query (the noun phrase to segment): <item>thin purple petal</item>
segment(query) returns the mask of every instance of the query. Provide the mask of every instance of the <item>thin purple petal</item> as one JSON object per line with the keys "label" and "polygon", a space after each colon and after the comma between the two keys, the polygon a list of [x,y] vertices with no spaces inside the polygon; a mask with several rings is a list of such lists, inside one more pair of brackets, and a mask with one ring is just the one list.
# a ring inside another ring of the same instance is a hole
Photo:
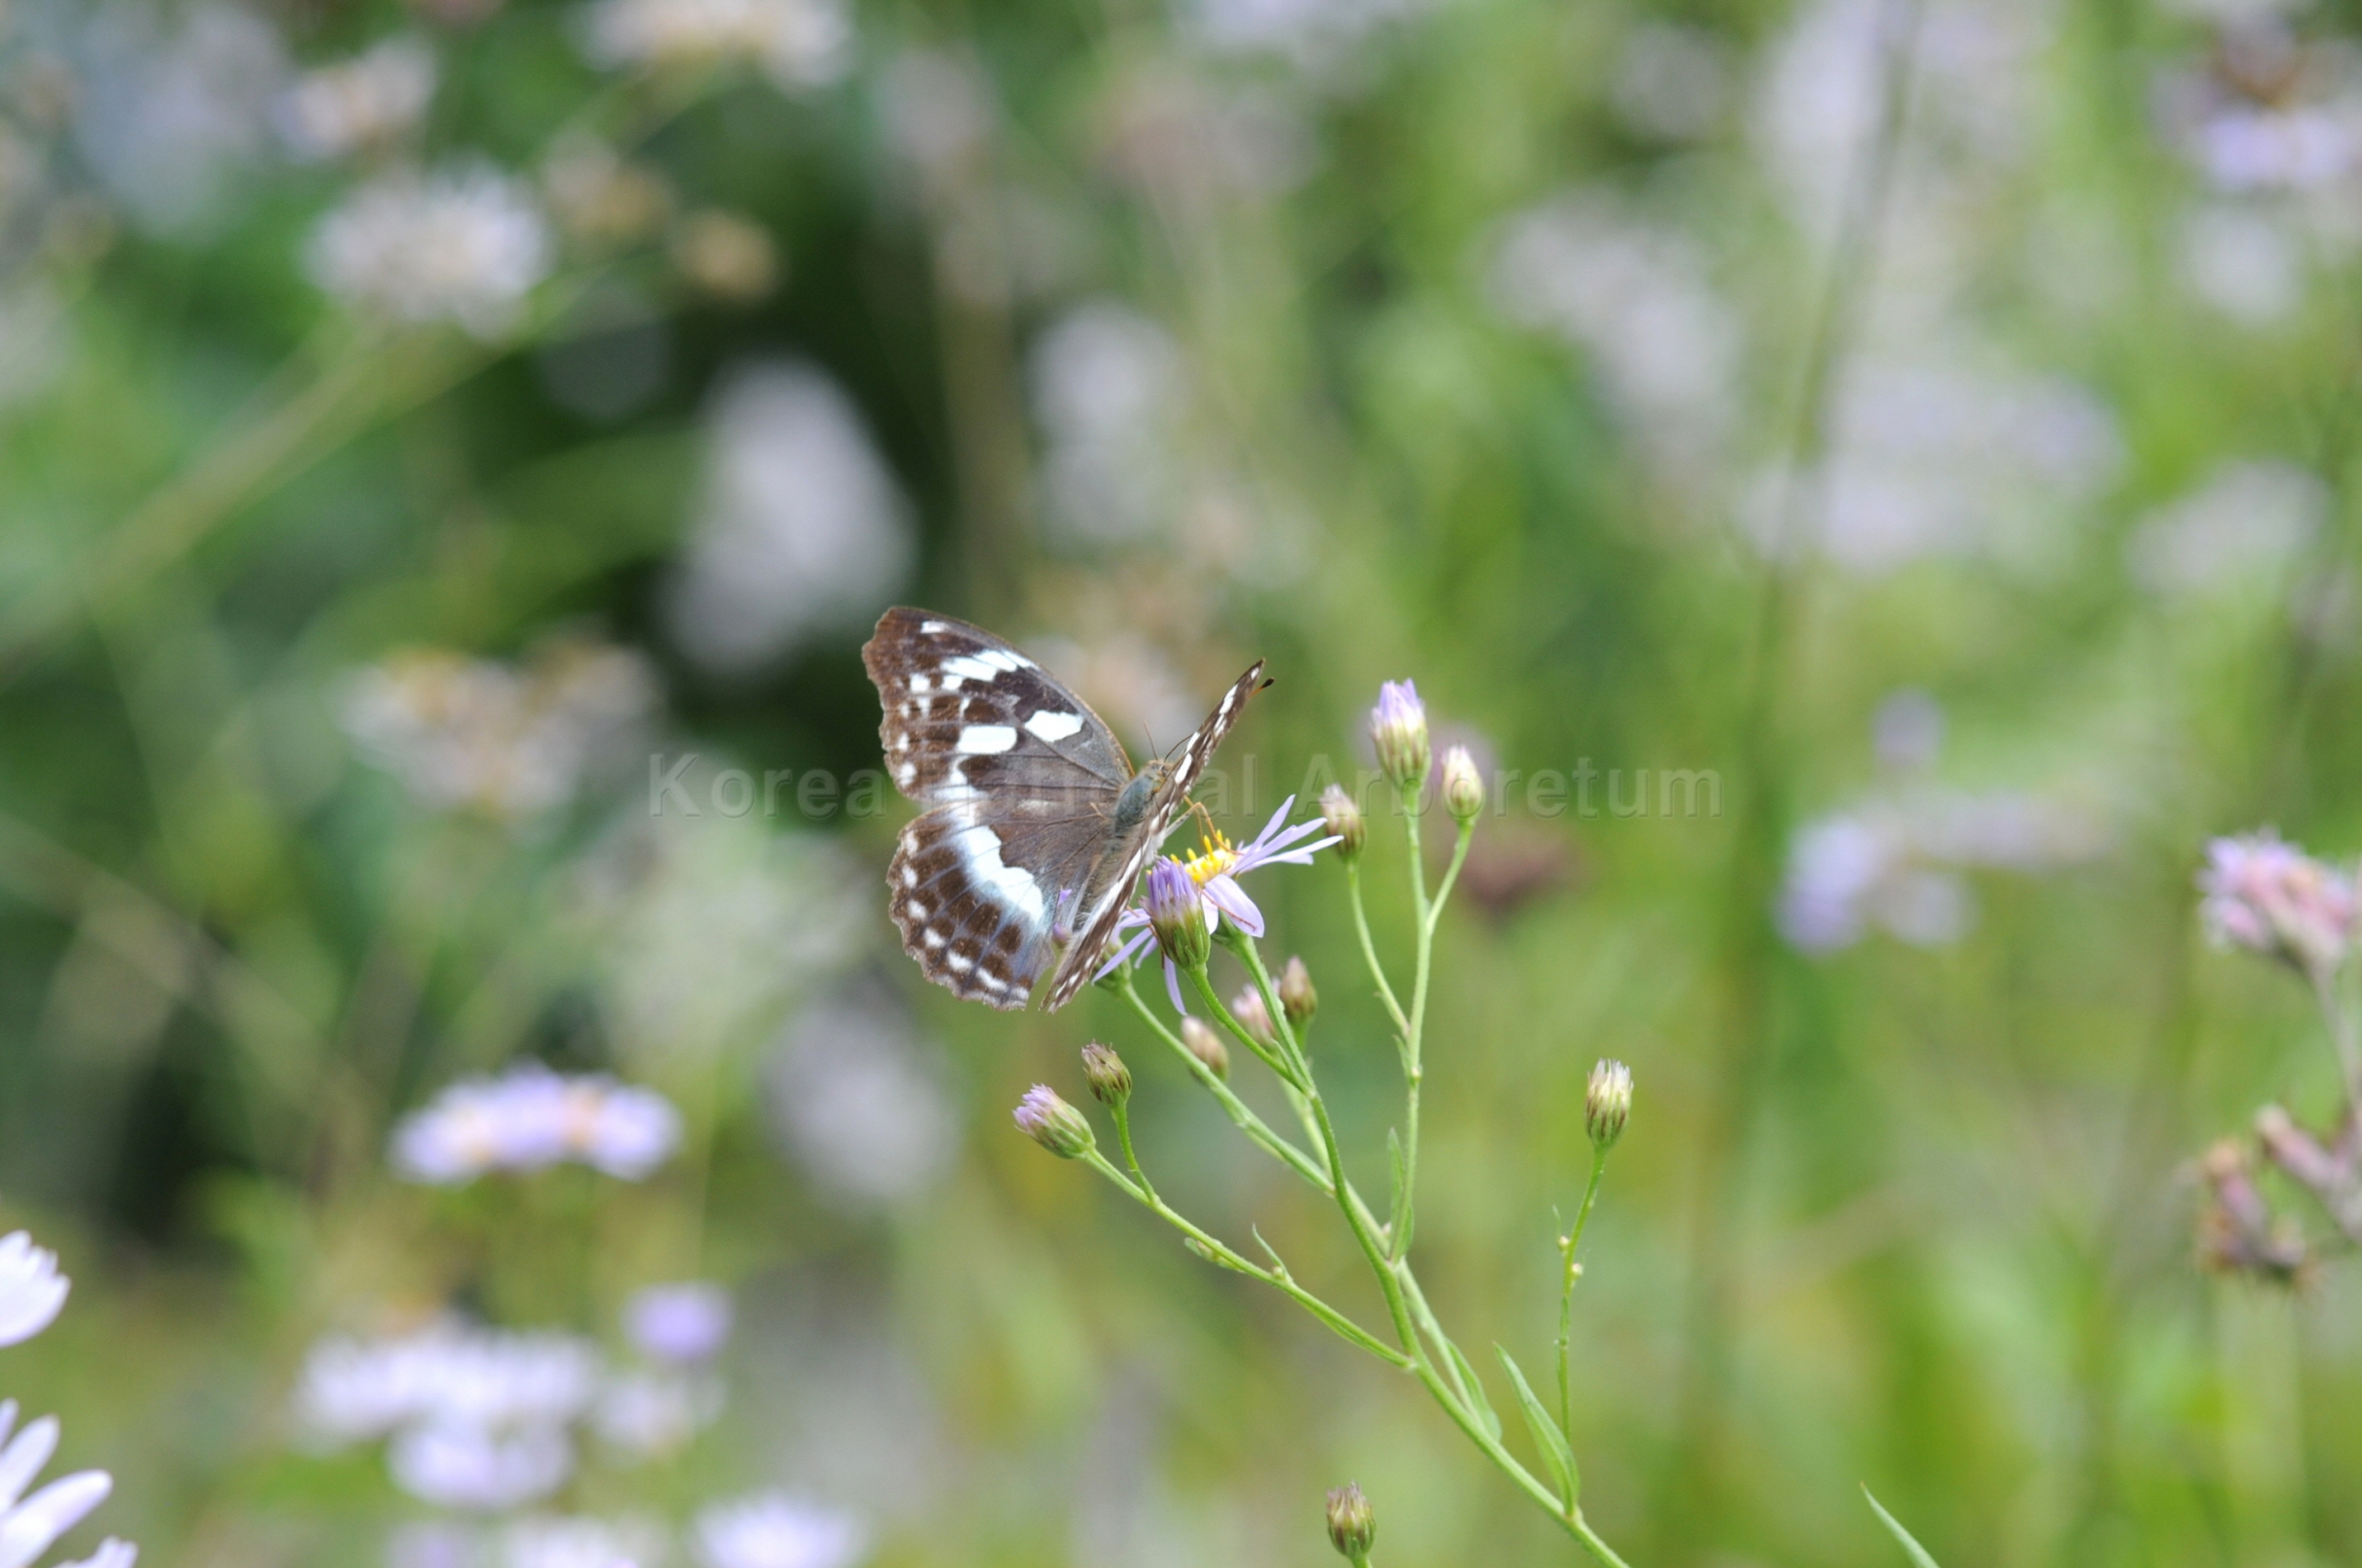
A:
{"label": "thin purple petal", "polygon": [[1265,935],[1264,922],[1259,909],[1231,874],[1225,873],[1211,878],[1203,888],[1208,904],[1225,914],[1249,934],[1259,939]]}

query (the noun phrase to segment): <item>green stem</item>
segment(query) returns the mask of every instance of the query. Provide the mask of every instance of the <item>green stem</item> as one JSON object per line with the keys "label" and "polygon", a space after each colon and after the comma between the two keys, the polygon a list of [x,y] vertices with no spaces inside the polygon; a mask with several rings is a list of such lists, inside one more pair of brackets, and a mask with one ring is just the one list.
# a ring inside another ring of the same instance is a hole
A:
{"label": "green stem", "polygon": [[1407,1036],[1410,1025],[1377,955],[1368,920],[1360,884],[1358,859],[1346,862],[1349,900],[1356,932],[1362,953],[1378,988],[1378,992],[1400,1036]]}
{"label": "green stem", "polygon": [[2349,1107],[2362,1106],[2362,1043],[2358,1043],[2353,1021],[2336,994],[2335,973],[2315,963],[2306,966],[2317,1001],[2337,1051]]}
{"label": "green stem", "polygon": [[[1415,1352],[1419,1342],[1401,1287],[1375,1229],[1365,1222],[1365,1210],[1354,1200],[1331,1121],[1320,1094],[1307,1070],[1297,1086],[1306,1100],[1318,1134],[1332,1193],[1374,1272],[1405,1351]],[[1251,938],[1236,932],[1229,943],[1248,968],[1270,1012],[1280,1048],[1292,1062],[1300,1062],[1293,1036]],[[1189,979],[1210,1010],[1217,1014],[1236,1036],[1264,1054],[1263,1050],[1217,1000],[1203,965],[1190,972]]]}
{"label": "green stem", "polygon": [[1113,987],[1180,1059],[1199,1084],[1214,1096],[1233,1121],[1249,1139],[1327,1195],[1332,1195],[1327,1179],[1315,1160],[1271,1127],[1230,1088],[1227,1083],[1189,1050],[1184,1042],[1156,1017],[1137,991],[1129,968],[1118,970],[1112,982]]}
{"label": "green stem", "polygon": [[1283,1266],[1265,1267],[1252,1262],[1165,1204],[1145,1183],[1137,1184],[1094,1148],[1085,1150],[1079,1157],[1125,1193],[1181,1231],[1213,1262],[1267,1283],[1296,1302],[1341,1337],[1390,1365],[1407,1370],[1414,1366],[1414,1357],[1379,1340],[1336,1309],[1295,1283]]}
{"label": "green stem", "polygon": [[1402,1050],[1406,1091],[1403,1187],[1389,1236],[1392,1258],[1407,1257],[1414,1232],[1415,1195],[1423,1083],[1423,1028],[1431,977],[1433,940],[1441,913],[1463,865],[1473,837],[1474,818],[1458,824],[1453,852],[1446,876],[1431,899],[1426,887],[1415,790],[1404,790],[1415,934],[1414,971],[1412,1001]]}
{"label": "green stem", "polygon": [[1130,1173],[1144,1192],[1152,1200],[1155,1196],[1154,1189],[1146,1175],[1135,1151],[1130,1131],[1127,1105],[1119,1101],[1110,1106],[1111,1115],[1116,1129],[1118,1140]]}
{"label": "green stem", "polygon": [[[1560,1242],[1564,1265],[1556,1350],[1560,1430],[1572,1439],[1570,1355],[1573,1290],[1581,1271],[1577,1255],[1584,1229],[1599,1193],[1607,1156],[1607,1149],[1594,1144],[1591,1174],[1578,1216],[1568,1235]],[[1575,1502],[1571,1484],[1567,1502],[1571,1508]]]}

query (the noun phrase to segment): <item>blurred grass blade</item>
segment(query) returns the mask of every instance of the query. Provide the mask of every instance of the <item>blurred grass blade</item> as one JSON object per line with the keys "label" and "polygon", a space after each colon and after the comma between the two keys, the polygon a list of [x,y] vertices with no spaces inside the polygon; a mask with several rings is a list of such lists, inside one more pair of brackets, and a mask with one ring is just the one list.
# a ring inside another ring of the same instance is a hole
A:
{"label": "blurred grass blade", "polygon": [[1866,1499],[1880,1521],[1910,1556],[1915,1568],[1939,1568],[1932,1556],[1878,1500],[1865,1485],[1862,1489]]}
{"label": "blurred grass blade", "polygon": [[1568,1439],[1532,1390],[1529,1383],[1506,1348],[1496,1344],[1496,1352],[1514,1386],[1529,1432],[1549,1470],[1557,1491],[1571,1503],[1580,1491],[1580,1475]]}

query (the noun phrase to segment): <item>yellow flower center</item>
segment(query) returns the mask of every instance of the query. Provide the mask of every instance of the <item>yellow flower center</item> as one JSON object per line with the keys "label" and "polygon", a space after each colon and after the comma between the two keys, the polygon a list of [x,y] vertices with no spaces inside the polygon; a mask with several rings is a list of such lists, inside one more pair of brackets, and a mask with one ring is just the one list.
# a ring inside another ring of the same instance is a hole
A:
{"label": "yellow flower center", "polygon": [[1196,884],[1202,887],[1214,878],[1231,870],[1241,857],[1220,830],[1214,830],[1210,837],[1202,837],[1200,853],[1185,859],[1175,856]]}

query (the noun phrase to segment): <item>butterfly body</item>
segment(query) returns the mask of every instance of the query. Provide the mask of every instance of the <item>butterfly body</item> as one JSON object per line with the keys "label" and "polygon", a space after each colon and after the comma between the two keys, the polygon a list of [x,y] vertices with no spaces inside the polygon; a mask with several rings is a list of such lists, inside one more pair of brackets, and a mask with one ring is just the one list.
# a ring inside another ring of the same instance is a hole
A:
{"label": "butterfly body", "polygon": [[1168,759],[1134,769],[1113,730],[1076,695],[1007,642],[974,625],[929,612],[899,607],[886,612],[862,655],[882,703],[882,741],[889,773],[902,792],[928,808],[905,827],[888,873],[891,912],[909,951],[930,978],[964,997],[1007,1009],[1022,1008],[1059,942],[1064,944],[1046,1005],[1062,1007],[1090,978],[1139,878],[1161,844],[1204,767],[1261,679],[1260,662],[1232,685],[1212,717]]}

